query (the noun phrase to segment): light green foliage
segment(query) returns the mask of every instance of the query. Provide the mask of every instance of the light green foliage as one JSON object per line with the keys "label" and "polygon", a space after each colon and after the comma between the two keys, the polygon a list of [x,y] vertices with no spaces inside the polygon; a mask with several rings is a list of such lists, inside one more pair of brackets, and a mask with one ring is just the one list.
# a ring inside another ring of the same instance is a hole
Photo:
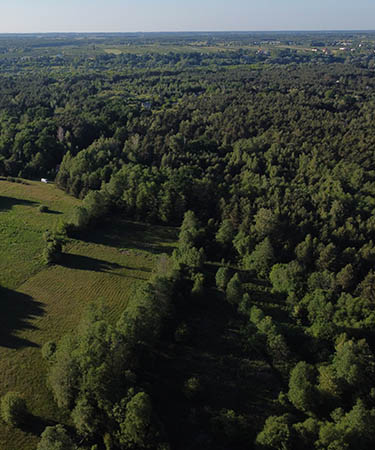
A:
{"label": "light green foliage", "polygon": [[342,394],[342,391],[334,368],[331,364],[326,366],[319,366],[318,388],[321,393],[329,400],[335,400],[339,399]]}
{"label": "light green foliage", "polygon": [[90,220],[94,220],[105,215],[108,209],[108,201],[104,193],[97,191],[90,191],[86,196],[83,201],[83,207],[87,210]]}
{"label": "light green foliage", "polygon": [[198,273],[194,275],[193,280],[194,281],[192,289],[192,295],[197,298],[201,298],[204,293],[205,277],[203,273]]}
{"label": "light green foliage", "polygon": [[75,354],[75,350],[78,345],[77,341],[72,335],[65,335],[58,344],[55,354],[55,360],[48,373],[48,383],[52,390],[58,406],[68,408],[73,404],[75,391],[75,386],[79,373],[78,363]]}
{"label": "light green foliage", "polygon": [[139,392],[126,404],[126,413],[124,422],[120,424],[120,442],[129,446],[143,449],[150,448],[155,448],[155,445],[159,436],[158,431],[154,424],[152,406],[150,397],[144,392]]}
{"label": "light green foliage", "polygon": [[228,282],[230,278],[230,271],[228,267],[219,267],[219,268],[216,273],[215,279],[217,288],[221,290],[225,290]]}
{"label": "light green foliage", "polygon": [[355,276],[354,272],[353,267],[351,264],[347,264],[336,276],[336,282],[343,290],[347,290],[351,288],[354,282]]}
{"label": "light green foliage", "polygon": [[364,279],[360,284],[358,288],[358,290],[360,293],[361,298],[365,299],[374,304],[375,300],[375,272],[372,270],[370,270]]}
{"label": "light green foliage", "polygon": [[202,268],[206,259],[205,253],[203,248],[198,249],[195,247],[190,247],[180,247],[173,252],[173,259],[179,264],[183,264],[187,266],[198,270]]}
{"label": "light green foliage", "polygon": [[335,280],[334,273],[326,270],[318,272],[312,272],[308,279],[308,285],[309,291],[313,291],[319,289],[328,292],[333,291],[335,284]]}
{"label": "light green foliage", "polygon": [[336,422],[326,422],[321,426],[319,436],[319,444],[324,446],[324,448],[332,449],[336,450],[357,448],[363,450],[372,450],[375,436],[374,420],[375,416],[375,410],[366,408],[362,400],[358,400],[353,407],[348,413],[344,414],[343,410],[334,411],[333,417]]}
{"label": "light green foliage", "polygon": [[297,291],[300,286],[302,272],[302,268],[300,266],[297,261],[293,261],[287,264],[276,264],[273,266],[269,276],[273,287],[274,292],[286,293],[287,294]]}
{"label": "light green foliage", "polygon": [[97,416],[97,412],[96,408],[92,406],[87,398],[83,398],[78,400],[74,409],[73,410],[71,415],[75,428],[79,434],[85,437],[91,436],[95,434],[100,426],[100,422]]}
{"label": "light green foliage", "polygon": [[273,235],[277,232],[278,222],[278,217],[274,212],[269,209],[261,208],[257,213],[255,217],[255,230],[257,234],[259,239],[263,239],[268,236],[269,237]]}
{"label": "light green foliage", "polygon": [[255,270],[258,275],[262,278],[266,278],[268,275],[275,261],[275,258],[273,248],[271,242],[267,236],[263,241],[256,246],[254,250],[250,255],[246,255],[243,259],[243,264],[245,269],[250,270]]}
{"label": "light green foliage", "polygon": [[250,314],[250,321],[256,325],[260,324],[260,323],[264,318],[265,316],[262,310],[255,305],[251,307]]}
{"label": "light green foliage", "polygon": [[9,392],[1,398],[1,419],[8,424],[12,425],[17,426],[21,425],[25,421],[27,413],[26,403],[24,399],[14,392]]}
{"label": "light green foliage", "polygon": [[288,397],[291,402],[297,409],[307,413],[313,411],[317,404],[317,393],[315,387],[316,376],[314,367],[301,360],[293,369],[290,374]]}
{"label": "light green foliage", "polygon": [[180,230],[179,239],[179,243],[183,246],[187,245],[188,246],[196,246],[198,242],[197,241],[200,235],[200,225],[198,220],[194,212],[189,210],[184,214],[184,218]]}
{"label": "light green foliage", "polygon": [[246,235],[246,233],[242,230],[240,230],[236,235],[233,240],[233,245],[239,256],[242,257],[248,252],[251,247],[251,240],[250,236]]}
{"label": "light green foliage", "polygon": [[228,219],[224,219],[219,228],[217,233],[215,237],[217,242],[222,245],[222,246],[225,251],[229,251],[230,247],[231,247],[234,236],[234,228],[232,222]]}
{"label": "light green foliage", "polygon": [[52,427],[47,427],[41,435],[41,439],[37,447],[37,450],[74,450],[76,447],[67,432],[65,428],[61,425],[57,425]]}
{"label": "light green foliage", "polygon": [[297,423],[293,425],[293,430],[297,438],[298,445],[295,447],[302,450],[309,450],[314,448],[314,442],[317,441],[319,435],[320,425],[319,421],[314,418],[310,417],[303,422]]}
{"label": "light green foliage", "polygon": [[330,295],[326,292],[320,289],[316,289],[312,294],[308,294],[303,298],[302,303],[307,306],[308,314],[308,318],[311,324],[309,331],[315,337],[322,339],[330,339],[335,336],[337,330],[333,320],[334,310],[334,306],[330,300]]}
{"label": "light green foliage", "polygon": [[292,449],[291,444],[291,434],[289,422],[291,422],[287,414],[282,416],[272,416],[268,417],[265,423],[263,430],[257,435],[256,439],[256,443],[262,448],[268,449],[283,450],[287,450]]}
{"label": "light green foliage", "polygon": [[86,208],[82,206],[76,206],[72,211],[67,220],[67,223],[75,228],[80,230],[86,228],[90,220],[88,212]]}
{"label": "light green foliage", "polygon": [[55,353],[57,348],[56,343],[53,341],[47,341],[43,346],[41,351],[42,351],[42,357],[48,361],[52,361],[54,358]]}
{"label": "light green foliage", "polygon": [[198,220],[192,211],[187,211],[184,216],[184,219],[180,229],[178,247],[173,253],[173,258],[177,265],[182,264],[195,269],[200,269],[202,268],[206,258],[203,247],[199,248],[195,247],[198,243],[201,233]]}
{"label": "light green foliage", "polygon": [[336,345],[336,352],[333,359],[332,364],[335,370],[337,378],[343,382],[351,386],[356,390],[362,390],[368,388],[375,373],[375,358],[367,343],[364,339],[356,341],[354,340],[343,340]]}

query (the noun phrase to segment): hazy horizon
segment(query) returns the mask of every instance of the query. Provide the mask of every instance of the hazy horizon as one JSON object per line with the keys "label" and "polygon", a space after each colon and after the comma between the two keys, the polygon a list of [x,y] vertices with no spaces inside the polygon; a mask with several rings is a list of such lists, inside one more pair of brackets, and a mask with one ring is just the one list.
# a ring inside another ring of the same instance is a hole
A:
{"label": "hazy horizon", "polygon": [[11,3],[7,0],[0,0],[1,11],[0,22],[0,34],[60,33],[141,32],[193,32],[246,31],[250,32],[263,31],[368,31],[374,28],[375,4],[372,0],[359,0],[355,3],[348,0],[318,0],[314,1],[288,0],[263,0],[262,2],[249,0],[162,0],[158,1],[148,0],[109,0],[104,3],[97,0],[66,1],[54,0],[15,0]]}

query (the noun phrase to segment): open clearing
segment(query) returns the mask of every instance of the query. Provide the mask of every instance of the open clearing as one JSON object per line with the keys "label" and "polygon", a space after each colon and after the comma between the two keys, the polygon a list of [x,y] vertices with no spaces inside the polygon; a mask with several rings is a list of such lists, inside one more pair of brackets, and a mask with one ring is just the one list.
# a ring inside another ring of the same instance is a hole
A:
{"label": "open clearing", "polygon": [[110,317],[114,322],[126,306],[136,284],[147,280],[161,254],[172,252],[176,236],[176,230],[172,228],[145,225],[111,218],[110,222],[84,235],[84,240],[71,240],[59,266],[43,267],[39,261],[43,242],[42,234],[61,214],[40,214],[37,206],[41,203],[58,212],[65,213],[80,201],[67,196],[52,186],[35,183],[28,185],[17,185],[12,183],[0,182],[2,209],[0,213],[1,240],[0,267],[14,270],[8,272],[0,292],[2,313],[0,317],[0,396],[9,391],[17,391],[25,397],[28,407],[34,418],[23,430],[0,424],[0,450],[34,450],[45,426],[61,421],[67,421],[58,410],[46,386],[46,364],[41,355],[41,348],[46,341],[59,339],[63,335],[75,329],[90,301],[102,300],[108,307]]}
{"label": "open clearing", "polygon": [[[0,180],[0,286],[14,289],[43,267],[41,255],[44,247],[43,235],[45,231],[53,229],[56,225],[73,206],[80,204],[80,200],[69,196],[52,184],[44,184],[30,180],[23,184]],[[41,213],[38,208],[41,205],[46,205],[50,210],[46,213]]]}

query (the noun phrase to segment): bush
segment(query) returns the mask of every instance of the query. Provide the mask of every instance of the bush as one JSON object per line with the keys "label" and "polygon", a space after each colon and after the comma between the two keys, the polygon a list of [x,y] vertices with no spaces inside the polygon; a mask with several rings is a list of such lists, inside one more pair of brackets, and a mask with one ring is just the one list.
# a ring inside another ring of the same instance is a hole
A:
{"label": "bush", "polygon": [[27,409],[26,404],[24,399],[14,392],[9,392],[3,396],[1,400],[1,415],[3,420],[8,424],[16,426],[20,425],[24,420],[27,413]]}
{"label": "bush", "polygon": [[39,212],[43,213],[48,212],[49,209],[48,206],[44,205],[40,205],[38,209],[39,209]]}
{"label": "bush", "polygon": [[51,234],[47,232],[44,237],[45,239],[46,245],[43,252],[43,259],[46,264],[56,263],[61,260],[62,252],[62,247],[64,239],[56,234]]}
{"label": "bush", "polygon": [[42,357],[48,361],[52,361],[54,357],[56,350],[57,347],[55,342],[51,341],[47,341],[43,346],[41,351],[42,351]]}

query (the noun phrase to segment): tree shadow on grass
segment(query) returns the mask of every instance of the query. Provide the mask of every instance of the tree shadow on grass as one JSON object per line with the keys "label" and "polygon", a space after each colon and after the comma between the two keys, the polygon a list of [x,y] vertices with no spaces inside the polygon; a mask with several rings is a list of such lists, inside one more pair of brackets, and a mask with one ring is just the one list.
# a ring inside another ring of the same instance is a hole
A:
{"label": "tree shadow on grass", "polygon": [[59,264],[68,268],[74,269],[91,271],[100,272],[111,272],[118,269],[125,268],[125,267],[117,263],[112,263],[107,261],[85,256],[81,255],[74,254],[68,253],[63,253],[62,258]]}
{"label": "tree shadow on grass", "polygon": [[16,349],[24,347],[38,347],[38,345],[29,340],[18,337],[14,333],[18,331],[36,329],[35,325],[32,325],[31,320],[44,314],[44,308],[42,304],[36,301],[31,297],[25,294],[15,291],[0,287],[0,308],[1,312],[0,317],[0,347],[3,347]]}
{"label": "tree shadow on grass", "polygon": [[33,206],[37,205],[37,203],[32,201],[20,199],[15,198],[11,197],[0,196],[0,212],[8,210],[11,210],[14,206],[19,205],[29,206]]}
{"label": "tree shadow on grass", "polygon": [[177,239],[177,232],[174,228],[135,222],[126,221],[115,216],[111,221],[107,221],[97,226],[94,230],[78,237],[84,241],[119,248],[123,248],[135,250],[143,250],[155,254],[160,254],[164,253],[171,254],[174,249],[172,246],[166,246],[161,243],[174,243]]}
{"label": "tree shadow on grass", "polygon": [[28,414],[24,421],[24,423],[20,425],[21,430],[27,433],[30,433],[36,436],[40,436],[43,431],[44,431],[46,427],[50,426],[54,426],[57,425],[57,422],[51,420],[47,420],[41,417],[36,416],[32,414]]}
{"label": "tree shadow on grass", "polygon": [[63,253],[61,261],[59,261],[59,265],[72,269],[78,270],[91,271],[110,274],[115,276],[127,278],[132,278],[140,280],[144,280],[144,278],[116,272],[116,270],[123,269],[130,271],[143,272],[150,271],[146,268],[130,267],[107,261],[85,256],[67,253]]}
{"label": "tree shadow on grass", "polygon": [[55,215],[59,215],[64,214],[61,211],[53,210],[48,209],[45,213]]}

